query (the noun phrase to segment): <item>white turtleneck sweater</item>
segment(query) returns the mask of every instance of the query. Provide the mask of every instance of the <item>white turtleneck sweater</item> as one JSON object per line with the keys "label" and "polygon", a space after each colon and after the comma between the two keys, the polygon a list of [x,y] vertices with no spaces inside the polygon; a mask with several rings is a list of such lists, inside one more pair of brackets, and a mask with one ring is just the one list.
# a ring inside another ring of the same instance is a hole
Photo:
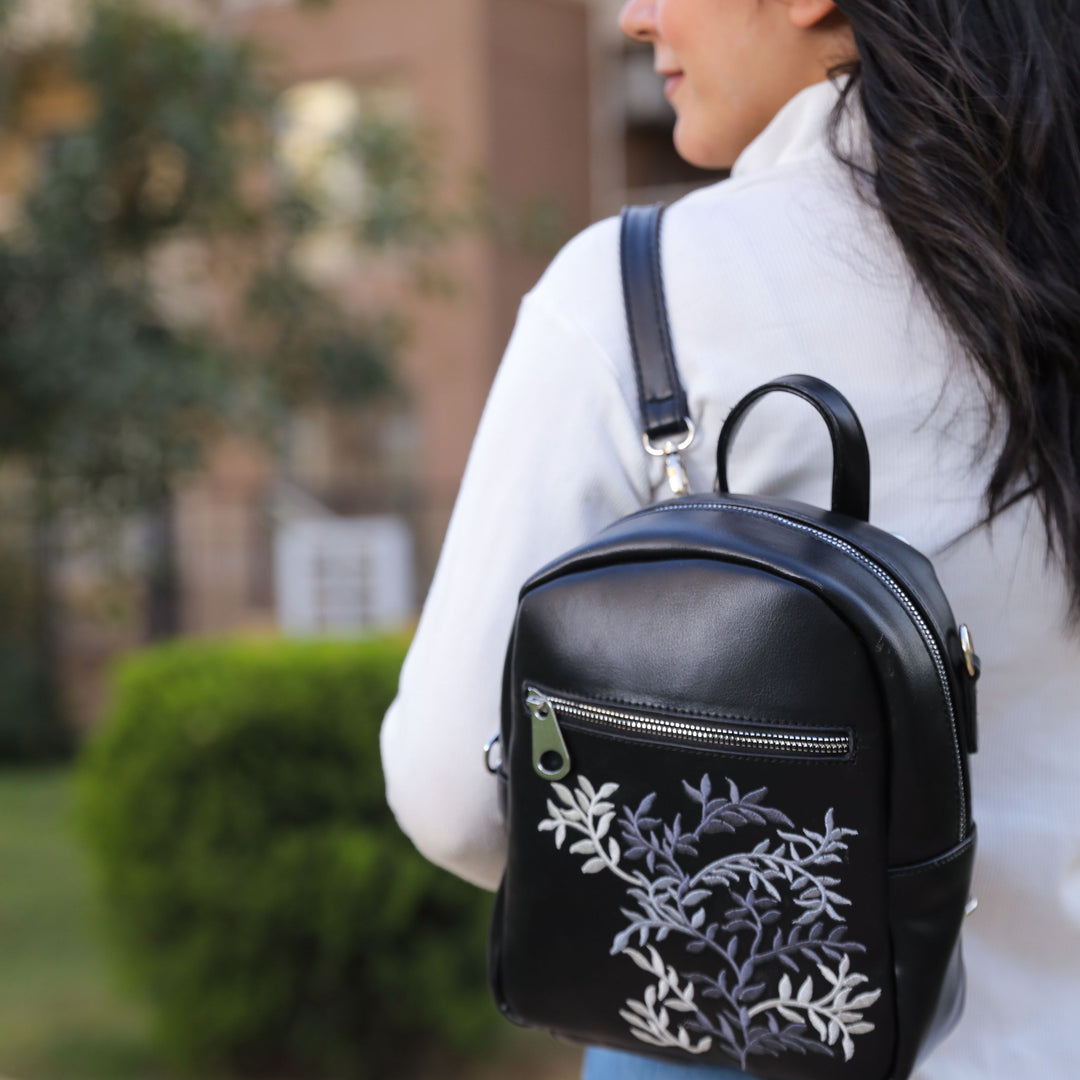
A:
{"label": "white turtleneck sweater", "polygon": [[[871,521],[901,535],[931,558],[958,618],[970,625],[984,666],[980,692],[981,751],[973,759],[973,800],[980,836],[974,890],[981,904],[963,930],[970,985],[964,1021],[918,1072],[919,1080],[1075,1080],[1080,1070],[1080,647],[1065,631],[1066,584],[1046,555],[1045,532],[1030,499],[980,528],[992,452],[979,456],[986,436],[985,396],[957,341],[932,310],[881,213],[856,194],[850,174],[831,157],[824,130],[837,90],[822,82],[794,97],[738,159],[732,177],[676,201],[664,217],[662,256],[674,347],[699,435],[685,460],[694,491],[712,490],[716,438],[726,413],[745,392],[775,376],[802,371],[832,382],[853,402],[867,433],[873,470]],[[428,858],[485,888],[497,886],[506,853],[494,782],[482,765],[480,747],[498,728],[503,660],[519,587],[534,570],[617,519],[665,496],[662,462],[644,454],[620,283],[618,220],[592,225],[568,244],[525,298],[478,430],[433,583],[381,737],[388,798],[401,826]],[[788,495],[821,504],[828,498],[830,464],[828,436],[813,410],[780,395],[755,409],[740,433],[731,469],[732,490]]]}

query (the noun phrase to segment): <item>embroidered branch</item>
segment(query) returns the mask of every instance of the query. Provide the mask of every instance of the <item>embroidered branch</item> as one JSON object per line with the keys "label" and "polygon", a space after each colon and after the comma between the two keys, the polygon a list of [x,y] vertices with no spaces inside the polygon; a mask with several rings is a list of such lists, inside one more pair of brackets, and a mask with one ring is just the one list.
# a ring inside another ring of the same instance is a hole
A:
{"label": "embroidered branch", "polygon": [[[766,788],[743,794],[729,778],[727,796],[714,797],[708,774],[697,787],[682,783],[688,798],[701,807],[697,824],[690,828],[678,812],[670,823],[651,815],[657,794],[647,795],[634,810],[624,804],[618,824],[624,848],[610,832],[616,817],[614,782],[597,787],[579,773],[576,791],[556,782],[539,831],[553,831],[556,848],[561,850],[569,832],[581,835],[568,852],[586,857],[582,873],[612,872],[627,884],[626,896],[636,905],[620,909],[627,923],[615,936],[610,952],[627,956],[653,979],[640,1000],[628,999],[620,1013],[636,1038],[653,1046],[676,1047],[694,1055],[706,1053],[716,1041],[745,1068],[749,1055],[788,1052],[834,1054],[838,1042],[846,1061],[855,1053],[854,1037],[875,1029],[862,1013],[880,998],[880,989],[853,993],[868,977],[850,970],[850,955],[866,948],[847,939],[843,908],[851,904],[837,889],[842,883],[826,869],[841,863],[854,830],[838,827],[829,808],[821,832],[806,828],[799,833],[787,815],[765,803]],[[689,873],[685,863],[700,860],[703,838],[749,827],[771,827],[773,833],[747,851],[724,855]],[[681,973],[664,961],[656,946],[673,935],[682,939],[687,952],[712,956],[719,971]],[[721,921],[709,918],[717,889],[725,889],[732,903]],[[814,974],[805,970],[809,963],[824,982],[823,992],[815,997]],[[798,992],[786,970],[776,980],[776,967],[786,968],[801,979]],[[695,1001],[695,986],[701,986],[704,1005]],[[645,868],[626,869],[627,862],[640,862]],[[786,926],[782,925],[786,905],[792,909]],[[734,891],[741,881],[746,892]]]}

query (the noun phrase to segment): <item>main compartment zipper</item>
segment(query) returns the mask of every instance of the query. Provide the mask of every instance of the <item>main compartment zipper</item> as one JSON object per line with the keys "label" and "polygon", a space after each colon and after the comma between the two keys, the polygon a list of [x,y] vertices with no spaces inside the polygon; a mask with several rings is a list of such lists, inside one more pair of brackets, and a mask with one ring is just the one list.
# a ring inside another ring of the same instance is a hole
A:
{"label": "main compartment zipper", "polygon": [[562,779],[570,770],[570,758],[560,726],[560,720],[571,720],[628,734],[694,744],[720,751],[822,757],[846,757],[852,752],[852,736],[843,732],[815,732],[792,728],[774,730],[740,724],[720,719],[682,717],[678,718],[571,700],[530,687],[526,688],[526,706],[531,716],[533,761],[535,771],[547,780]]}
{"label": "main compartment zipper", "polygon": [[850,557],[870,571],[894,596],[902,605],[920,634],[930,654],[936,669],[948,717],[954,750],[959,800],[959,841],[963,841],[967,834],[967,798],[956,708],[948,677],[947,668],[938,642],[914,602],[886,569],[851,544],[825,531],[777,513],[730,503],[684,503],[662,504],[642,511],[642,516],[653,513],[692,510],[735,512],[768,519],[817,538]]}

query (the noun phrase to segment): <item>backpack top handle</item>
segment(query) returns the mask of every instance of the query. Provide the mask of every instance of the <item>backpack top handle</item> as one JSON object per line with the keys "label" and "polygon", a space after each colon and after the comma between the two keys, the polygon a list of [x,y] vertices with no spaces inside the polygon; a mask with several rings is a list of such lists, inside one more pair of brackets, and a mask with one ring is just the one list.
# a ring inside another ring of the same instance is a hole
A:
{"label": "backpack top handle", "polygon": [[766,395],[775,392],[791,393],[811,403],[826,422],[833,445],[832,510],[862,521],[869,521],[870,495],[870,460],[865,434],[858,418],[851,405],[841,393],[825,381],[809,375],[795,374],[776,379],[753,390],[736,405],[726,419],[719,438],[717,453],[717,490],[724,494],[730,493],[727,476],[727,462],[730,445],[750,408]]}

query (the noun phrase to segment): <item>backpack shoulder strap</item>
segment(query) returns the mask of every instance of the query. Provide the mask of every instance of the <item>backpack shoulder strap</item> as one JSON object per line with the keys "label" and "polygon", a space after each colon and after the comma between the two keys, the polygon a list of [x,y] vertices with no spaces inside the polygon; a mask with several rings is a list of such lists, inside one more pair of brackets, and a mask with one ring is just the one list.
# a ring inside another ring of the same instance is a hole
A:
{"label": "backpack shoulder strap", "polygon": [[647,444],[662,454],[665,443],[682,442],[692,436],[685,393],[679,377],[672,346],[663,289],[660,255],[660,229],[664,205],[656,204],[648,207],[624,207],[621,216],[621,266],[625,308],[639,395],[642,429]]}

